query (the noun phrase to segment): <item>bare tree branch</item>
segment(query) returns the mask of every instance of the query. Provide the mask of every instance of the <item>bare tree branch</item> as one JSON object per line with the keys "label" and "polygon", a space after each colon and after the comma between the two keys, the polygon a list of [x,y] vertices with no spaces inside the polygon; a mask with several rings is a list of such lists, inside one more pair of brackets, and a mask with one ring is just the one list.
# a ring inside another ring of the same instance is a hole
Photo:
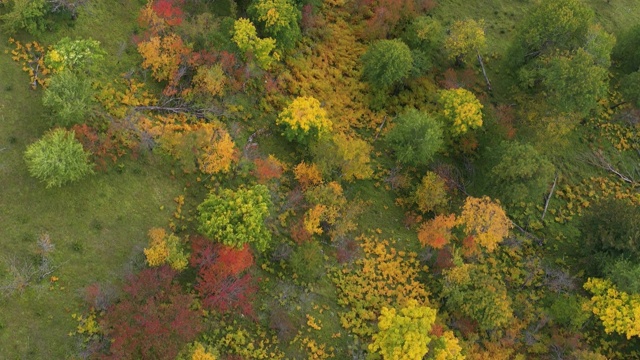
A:
{"label": "bare tree branch", "polygon": [[550,200],[551,200],[553,193],[557,184],[558,176],[558,174],[556,174],[552,187],[548,196],[546,200],[544,209],[541,219],[543,221],[546,214]]}
{"label": "bare tree branch", "polygon": [[585,161],[590,164],[597,167],[614,174],[618,177],[623,181],[628,183],[632,185],[636,185],[639,183],[630,175],[624,173],[617,169],[612,165],[610,160],[603,154],[602,150],[594,150],[588,155],[584,157]]}

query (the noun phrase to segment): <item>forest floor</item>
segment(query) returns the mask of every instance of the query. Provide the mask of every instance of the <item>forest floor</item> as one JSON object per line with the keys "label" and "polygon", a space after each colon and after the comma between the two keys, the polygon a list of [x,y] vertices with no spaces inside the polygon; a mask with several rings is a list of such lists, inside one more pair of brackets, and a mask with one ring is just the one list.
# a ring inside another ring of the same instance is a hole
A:
{"label": "forest floor", "polygon": [[[170,179],[168,167],[152,155],[123,161],[121,166],[94,175],[70,187],[48,189],[28,174],[23,156],[26,147],[40,137],[50,126],[48,115],[40,103],[41,90],[30,90],[27,74],[4,52],[9,49],[8,36],[0,34],[0,164],[0,283],[4,284],[30,272],[29,268],[38,267],[37,242],[41,235],[48,234],[55,248],[50,258],[55,271],[40,280],[37,275],[23,282],[25,288],[6,298],[0,298],[0,359],[65,359],[74,349],[76,339],[67,335],[78,325],[71,315],[79,311],[84,289],[94,283],[109,283],[117,281],[143,263],[141,249],[147,242],[146,231],[153,226],[165,226],[175,206],[173,199],[182,191],[179,181]],[[63,30],[69,37],[90,36],[101,41],[110,55],[125,51],[135,20],[130,16],[137,12],[117,5],[117,11],[107,8],[108,1],[97,1],[91,18],[81,17],[75,27]],[[123,68],[115,60],[109,71],[118,71]],[[9,264],[15,264],[21,274],[11,273]]]}

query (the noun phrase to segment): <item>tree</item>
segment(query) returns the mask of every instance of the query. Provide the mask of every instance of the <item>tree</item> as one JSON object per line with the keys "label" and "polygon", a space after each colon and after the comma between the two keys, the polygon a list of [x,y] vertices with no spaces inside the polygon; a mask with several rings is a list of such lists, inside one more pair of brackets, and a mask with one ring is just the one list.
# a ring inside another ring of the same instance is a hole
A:
{"label": "tree", "polygon": [[378,40],[371,44],[361,59],[363,66],[363,78],[378,90],[386,90],[406,79],[409,75],[413,66],[413,59],[409,47],[399,39],[392,40]]}
{"label": "tree", "polygon": [[483,123],[481,111],[483,107],[474,94],[467,90],[460,88],[455,89],[441,90],[438,102],[442,107],[443,114],[446,120],[452,125],[450,129],[451,134],[456,137],[464,134],[469,130],[481,127]]}
{"label": "tree", "polygon": [[295,4],[290,0],[253,0],[248,9],[249,13],[255,21],[263,26],[265,34],[276,40],[276,44],[283,49],[293,49],[301,36],[301,32],[298,24],[301,18],[301,12]]}
{"label": "tree", "polygon": [[191,52],[189,47],[179,35],[173,33],[165,36],[153,36],[147,41],[140,42],[138,45],[138,51],[143,58],[142,67],[146,69],[151,69],[152,75],[157,81],[167,81],[171,87],[175,87],[180,79],[179,70],[185,60],[185,56]]}
{"label": "tree", "polygon": [[421,182],[418,186],[414,194],[414,200],[420,210],[425,213],[440,209],[448,203],[448,199],[445,181],[435,173],[430,171],[422,178]]}
{"label": "tree", "polygon": [[45,24],[44,17],[47,12],[47,7],[46,0],[7,0],[0,3],[11,8],[0,16],[2,30],[9,33],[14,33],[21,30],[25,30],[32,35],[38,35],[45,30]]}
{"label": "tree", "polygon": [[612,56],[616,61],[624,72],[627,73],[635,72],[640,70],[640,24],[636,24],[629,29],[620,36],[613,50]]}
{"label": "tree", "polygon": [[500,154],[497,164],[491,170],[492,181],[495,185],[495,193],[499,195],[503,201],[511,203],[538,201],[542,198],[547,191],[550,183],[554,176],[555,168],[553,164],[535,150],[531,145],[515,141],[504,141],[494,153]]}
{"label": "tree", "polygon": [[153,228],[148,231],[149,241],[149,248],[145,248],[143,251],[148,265],[153,267],[168,264],[176,271],[182,271],[187,267],[189,255],[183,248],[182,243],[179,237],[172,233],[167,234],[164,228]]}
{"label": "tree", "polygon": [[442,125],[430,114],[413,109],[409,109],[395,119],[395,125],[388,134],[386,140],[394,151],[397,159],[402,163],[415,166],[426,165],[432,160],[434,155],[441,149],[444,143]]}
{"label": "tree", "polygon": [[580,219],[579,226],[582,236],[583,242],[582,249],[591,253],[584,256],[591,256],[595,253],[604,253],[618,257],[621,256],[629,256],[633,258],[640,256],[640,208],[622,199],[603,199],[592,204],[590,208]]}
{"label": "tree", "polygon": [[465,235],[473,236],[476,243],[485,248],[488,252],[492,252],[503,239],[507,237],[509,233],[509,229],[513,227],[512,223],[507,216],[505,212],[498,203],[494,202],[487,196],[481,198],[467,197],[463,206],[462,212],[458,218],[458,223],[464,226]]}
{"label": "tree", "polygon": [[451,214],[447,216],[443,215],[439,215],[432,219],[425,222],[419,227],[418,234],[418,239],[423,246],[429,246],[435,249],[440,249],[449,244],[453,237],[451,230],[457,225],[457,220],[454,214]]}
{"label": "tree", "polygon": [[630,102],[634,106],[640,108],[640,71],[635,71],[623,77],[620,83],[620,91],[624,97],[625,101]]}
{"label": "tree", "polygon": [[51,77],[42,97],[43,104],[53,111],[58,121],[53,122],[57,125],[66,127],[85,122],[87,114],[91,111],[94,103],[94,92],[90,80],[82,76],[70,71],[64,71],[55,74]]}
{"label": "tree", "polygon": [[339,170],[342,178],[348,181],[352,181],[356,179],[366,179],[372,177],[373,171],[370,166],[370,154],[373,148],[367,142],[354,135],[348,135],[342,132],[334,134],[329,138],[321,138],[311,146],[311,152],[316,164],[325,176],[330,177],[335,170]]}
{"label": "tree", "polygon": [[276,41],[271,38],[266,38],[262,39],[257,36],[257,31],[253,23],[249,19],[241,18],[234,22],[232,39],[233,41],[243,53],[252,53],[259,67],[266,70],[270,67],[273,61],[278,59],[277,53],[272,53],[276,46]]}
{"label": "tree", "polygon": [[47,188],[61,186],[69,182],[77,181],[86,176],[92,173],[92,165],[89,161],[89,153],[85,152],[80,142],[75,139],[74,132],[67,131],[63,129],[55,129],[45,134],[40,140],[28,146],[25,152],[25,159],[30,175],[44,182]]}
{"label": "tree", "polygon": [[462,62],[463,60],[467,60],[483,50],[486,46],[486,39],[483,27],[484,27],[484,23],[482,20],[478,21],[471,19],[463,21],[458,21],[454,22],[447,37],[444,42],[444,48],[450,59],[454,59],[458,62]]}
{"label": "tree", "polygon": [[407,28],[403,35],[403,39],[408,46],[413,49],[418,49],[428,53],[440,50],[445,38],[445,31],[440,21],[430,16],[423,15],[415,18]]}
{"label": "tree", "polygon": [[269,213],[271,201],[268,189],[263,185],[255,185],[248,188],[242,187],[235,191],[230,189],[223,189],[209,195],[198,207],[199,217],[199,231],[207,237],[231,247],[241,248],[246,244],[252,244],[258,251],[263,252],[268,248],[271,239],[271,235],[265,225],[265,220]]}
{"label": "tree", "polygon": [[225,313],[237,310],[248,317],[253,315],[252,301],[257,289],[256,279],[247,271],[254,263],[254,259],[247,244],[240,249],[216,243],[212,243],[205,238],[197,237],[192,239],[192,255],[190,261],[191,265],[197,268],[198,272],[197,282],[195,288],[206,308]]}
{"label": "tree", "polygon": [[284,135],[291,141],[297,141],[304,144],[311,140],[327,134],[332,130],[332,122],[328,119],[326,110],[322,108],[320,102],[316,99],[312,97],[297,97],[280,113],[275,123],[284,127]]}
{"label": "tree", "polygon": [[174,360],[181,348],[188,343],[194,340],[202,328],[200,315],[192,306],[194,299],[192,295],[183,292],[180,285],[176,281],[176,272],[167,266],[157,268],[145,269],[138,274],[129,278],[123,289],[123,295],[119,302],[109,308],[99,324],[108,340],[108,353],[102,357],[108,359],[161,359]]}
{"label": "tree", "polygon": [[449,311],[456,312],[477,322],[481,330],[486,331],[496,330],[507,326],[513,318],[513,312],[510,298],[503,280],[488,271],[485,265],[463,264],[443,271],[443,290],[441,294]]}
{"label": "tree", "polygon": [[590,302],[584,305],[583,309],[591,312],[601,320],[607,334],[614,332],[623,335],[628,339],[640,336],[640,294],[629,294],[620,291],[610,281],[596,278],[589,278],[584,285],[585,289],[593,294]]}
{"label": "tree", "polygon": [[429,344],[431,341],[430,331],[436,319],[436,310],[430,308],[426,306],[419,306],[416,300],[409,300],[405,306],[398,311],[393,308],[383,307],[378,320],[378,324],[379,332],[373,335],[373,341],[368,347],[369,351],[381,354],[384,360],[399,360],[403,359],[412,360],[421,360],[429,351]]}
{"label": "tree", "polygon": [[597,65],[592,55],[581,48],[574,53],[540,58],[542,68],[537,71],[538,77],[543,87],[546,100],[553,107],[561,112],[568,113],[575,113],[585,116],[598,106],[598,101],[607,96],[609,71],[604,67]]}
{"label": "tree", "polygon": [[99,41],[88,39],[84,39],[72,40],[68,37],[64,37],[56,43],[50,51],[45,56],[45,65],[54,72],[61,72],[65,70],[69,70],[81,72],[93,70],[97,65],[100,60],[104,59],[106,52],[102,49]]}
{"label": "tree", "polygon": [[548,54],[557,50],[570,51],[584,45],[594,14],[590,8],[578,0],[545,0],[533,8],[532,12],[519,24],[516,37],[509,51],[508,57],[517,69],[542,55]]}

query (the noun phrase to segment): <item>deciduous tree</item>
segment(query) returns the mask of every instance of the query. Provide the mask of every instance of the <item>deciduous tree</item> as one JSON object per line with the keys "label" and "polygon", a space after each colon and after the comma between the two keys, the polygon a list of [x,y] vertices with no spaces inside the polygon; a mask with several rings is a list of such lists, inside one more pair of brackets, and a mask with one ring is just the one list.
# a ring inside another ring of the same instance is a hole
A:
{"label": "deciduous tree", "polygon": [[531,145],[515,141],[505,141],[494,152],[499,155],[497,164],[491,169],[491,181],[495,187],[495,193],[504,201],[510,203],[517,203],[522,201],[529,202],[536,202],[541,200],[547,191],[550,184],[553,180],[555,169],[554,165],[543,156]]}
{"label": "deciduous tree", "polygon": [[476,21],[472,19],[462,21],[455,21],[452,25],[448,35],[444,42],[444,48],[450,59],[454,59],[458,62],[467,61],[478,53],[483,51],[486,46],[486,39],[484,31],[484,20]]}
{"label": "deciduous tree", "polygon": [[332,128],[332,123],[328,118],[327,113],[318,100],[312,97],[297,97],[280,113],[275,123],[284,127],[284,135],[291,141],[297,141],[304,144],[321,136],[328,134]]}
{"label": "deciduous tree", "polygon": [[444,90],[440,91],[438,102],[442,107],[442,112],[445,118],[451,125],[450,130],[451,134],[456,137],[464,134],[469,130],[481,127],[483,123],[482,112],[483,105],[478,100],[472,92],[461,88],[456,89]]}
{"label": "deciduous tree", "polygon": [[481,198],[467,197],[463,206],[462,212],[458,218],[458,223],[464,226],[465,233],[469,236],[473,236],[475,241],[489,252],[494,251],[498,244],[509,235],[509,230],[513,225],[500,205],[486,196]]}
{"label": "deciduous tree", "polygon": [[444,143],[442,125],[430,114],[413,109],[410,109],[405,112],[396,118],[394,128],[387,134],[387,140],[391,147],[394,151],[397,159],[402,163],[415,166],[426,165],[432,160],[434,155],[441,149]]}
{"label": "deciduous tree", "polygon": [[273,52],[276,46],[276,41],[271,38],[259,38],[254,24],[249,19],[241,18],[234,23],[232,40],[244,54],[246,57],[246,53],[252,53],[255,58],[256,63],[263,69],[269,69],[273,61],[278,59],[278,55]]}
{"label": "deciduous tree", "polygon": [[370,155],[372,148],[367,142],[354,135],[348,135],[344,133],[337,133],[329,138],[322,138],[311,146],[311,152],[318,167],[322,171],[324,175],[330,177],[335,170],[339,170],[342,178],[349,182],[358,179],[366,179],[372,177],[373,171],[370,166]]}
{"label": "deciduous tree", "polygon": [[89,161],[89,153],[85,152],[80,142],[74,138],[74,133],[63,129],[54,129],[46,134],[39,140],[27,147],[24,156],[30,174],[45,183],[48,188],[61,186],[69,182],[77,181],[86,176],[92,173],[92,165]]}
{"label": "deciduous tree", "polygon": [[379,353],[384,360],[399,360],[403,359],[412,360],[421,360],[429,351],[429,344],[431,341],[430,330],[436,319],[436,310],[425,306],[421,306],[414,300],[410,300],[398,311],[394,308],[383,307],[380,315],[378,319],[378,333],[373,335],[373,341],[368,347],[369,351]]}
{"label": "deciduous tree", "polygon": [[223,189],[209,194],[205,200],[198,206],[199,218],[199,231],[213,240],[232,247],[243,248],[245,244],[251,244],[261,252],[267,249],[271,239],[271,235],[265,224],[265,220],[269,213],[271,201],[268,189],[263,185],[256,185],[248,188],[242,187],[237,190]]}
{"label": "deciduous tree", "polygon": [[420,210],[425,213],[432,211],[436,211],[444,206],[448,203],[448,199],[445,181],[435,173],[430,171],[425,174],[425,175],[417,187],[414,196],[414,200]]}
{"label": "deciduous tree", "polygon": [[413,66],[413,59],[409,47],[399,39],[392,40],[378,40],[371,44],[361,59],[363,66],[362,77],[375,88],[379,90],[385,90],[396,84],[400,83],[408,77]]}
{"label": "deciduous tree", "polygon": [[108,353],[102,357],[108,359],[161,359],[174,360],[181,348],[194,339],[201,330],[201,318],[197,311],[192,309],[194,299],[192,295],[183,292],[180,285],[175,281],[176,272],[167,266],[156,268],[146,269],[131,277],[123,288],[124,293],[119,302],[109,308],[100,324],[105,334],[110,341],[108,345]]}
{"label": "deciduous tree", "polygon": [[294,2],[290,0],[253,0],[248,9],[248,11],[254,21],[263,26],[265,34],[276,40],[277,46],[283,49],[292,49],[301,37],[299,22],[301,18],[301,12]]}
{"label": "deciduous tree", "polygon": [[90,79],[71,71],[64,71],[53,75],[49,80],[48,86],[45,90],[42,98],[43,104],[54,112],[56,119],[54,122],[57,125],[67,127],[77,124],[84,123],[94,104],[94,92]]}

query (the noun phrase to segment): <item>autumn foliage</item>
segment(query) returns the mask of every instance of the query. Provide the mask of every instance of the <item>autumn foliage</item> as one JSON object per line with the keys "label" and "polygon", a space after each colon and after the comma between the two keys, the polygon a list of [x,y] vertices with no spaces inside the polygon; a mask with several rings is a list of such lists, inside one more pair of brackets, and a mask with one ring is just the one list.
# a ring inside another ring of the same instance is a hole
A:
{"label": "autumn foliage", "polygon": [[109,351],[101,357],[107,359],[169,359],[173,360],[183,346],[194,339],[201,329],[201,321],[199,313],[192,309],[193,296],[184,292],[179,284],[175,282],[176,272],[167,266],[142,270],[139,274],[131,277],[123,288],[124,294],[118,303],[110,307],[101,322],[101,326],[105,334],[110,340]]}
{"label": "autumn foliage", "polygon": [[198,278],[195,289],[202,299],[202,303],[206,308],[222,312],[228,312],[236,310],[246,315],[253,315],[252,301],[257,288],[256,280],[247,270],[253,265],[254,259],[247,245],[239,249],[215,243],[203,237],[193,237],[192,242],[192,253],[190,261],[191,265],[198,269]]}

